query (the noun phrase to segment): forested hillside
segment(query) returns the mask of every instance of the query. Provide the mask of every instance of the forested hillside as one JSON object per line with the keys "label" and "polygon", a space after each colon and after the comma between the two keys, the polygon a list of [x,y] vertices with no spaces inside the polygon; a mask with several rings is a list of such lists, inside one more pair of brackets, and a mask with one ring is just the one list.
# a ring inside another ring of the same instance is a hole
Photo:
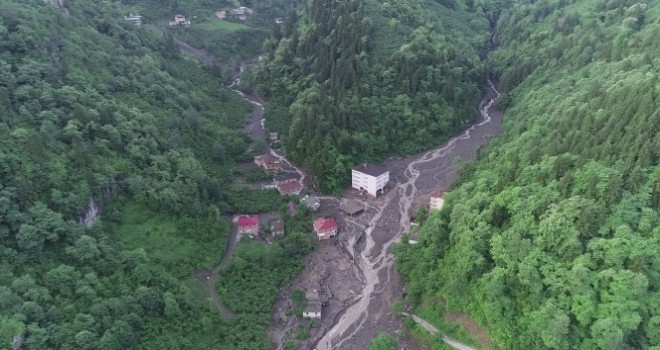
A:
{"label": "forested hillside", "polygon": [[604,0],[518,2],[500,15],[497,30],[501,45],[493,60],[504,91],[500,105],[505,108],[504,136],[481,152],[479,159],[462,173],[460,182],[448,196],[445,208],[427,220],[419,246],[402,245],[397,248],[397,267],[406,279],[412,302],[446,299],[448,309],[466,311],[483,325],[500,349],[660,349],[660,114],[658,73],[660,69],[660,3],[652,1]]}
{"label": "forested hillside", "polygon": [[288,156],[306,168],[322,191],[340,191],[347,185],[350,169],[356,162],[379,161],[392,154],[410,154],[437,144],[468,124],[474,117],[474,106],[485,85],[484,59],[489,36],[485,15],[465,10],[463,3],[452,1],[412,0],[385,2],[374,0],[353,0],[347,1],[311,0],[297,13],[291,13],[266,44],[265,60],[255,71],[256,86],[269,98],[266,112],[267,126],[286,135],[284,146]]}
{"label": "forested hillside", "polygon": [[[22,349],[268,349],[263,316],[246,314],[235,320],[223,319],[195,287],[194,269],[210,266],[222,256],[230,226],[220,213],[232,210],[241,191],[231,187],[233,165],[248,158],[244,151],[250,141],[242,130],[250,105],[224,86],[224,79],[200,67],[197,62],[180,55],[170,36],[132,26],[122,18],[130,10],[117,2],[80,0],[48,3],[41,0],[4,0],[0,5],[0,250],[0,347],[8,348],[11,343]],[[89,228],[77,222],[91,199],[106,203],[102,220]]]}

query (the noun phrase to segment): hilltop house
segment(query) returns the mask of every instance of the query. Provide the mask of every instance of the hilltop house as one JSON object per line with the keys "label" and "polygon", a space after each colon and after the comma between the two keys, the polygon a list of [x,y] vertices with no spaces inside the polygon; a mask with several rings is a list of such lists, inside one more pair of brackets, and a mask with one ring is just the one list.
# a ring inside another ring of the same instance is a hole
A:
{"label": "hilltop house", "polygon": [[186,20],[185,16],[178,14],[174,16],[174,21],[171,21],[167,24],[171,27],[184,27],[186,28],[191,26],[191,22],[190,20]]}
{"label": "hilltop house", "polygon": [[337,234],[337,224],[334,218],[326,218],[322,217],[315,220],[313,224],[314,231],[317,235],[319,240],[329,239],[333,237]]}
{"label": "hilltop house", "polygon": [[440,210],[444,203],[443,195],[444,197],[444,192],[440,190],[434,190],[431,194],[429,202],[429,209],[432,210]]}
{"label": "hilltop house", "polygon": [[365,191],[375,198],[379,192],[381,193],[389,181],[389,171],[385,167],[376,165],[363,164],[352,168],[352,188],[362,191]]}
{"label": "hilltop house", "polygon": [[266,170],[274,170],[282,168],[279,159],[270,154],[266,154],[258,156],[254,157],[254,163],[258,166]]}
{"label": "hilltop house", "polygon": [[259,217],[256,215],[241,215],[236,219],[238,234],[241,235],[245,235],[249,236],[253,238],[257,236],[259,231]]}
{"label": "hilltop house", "polygon": [[222,10],[224,11],[218,11],[214,12],[214,14],[218,19],[222,19],[221,20],[226,18],[226,11]]}

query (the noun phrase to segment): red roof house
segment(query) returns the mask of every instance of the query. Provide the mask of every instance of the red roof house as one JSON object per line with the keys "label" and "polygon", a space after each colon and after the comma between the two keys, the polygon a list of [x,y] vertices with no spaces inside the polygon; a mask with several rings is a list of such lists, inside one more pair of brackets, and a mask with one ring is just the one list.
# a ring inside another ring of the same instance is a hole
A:
{"label": "red roof house", "polygon": [[237,220],[237,228],[239,234],[248,235],[252,237],[257,237],[259,230],[259,217],[256,215],[240,215]]}
{"label": "red roof house", "polygon": [[337,234],[337,224],[334,218],[324,218],[322,217],[315,220],[313,224],[314,230],[318,236],[319,240],[325,239],[329,239]]}

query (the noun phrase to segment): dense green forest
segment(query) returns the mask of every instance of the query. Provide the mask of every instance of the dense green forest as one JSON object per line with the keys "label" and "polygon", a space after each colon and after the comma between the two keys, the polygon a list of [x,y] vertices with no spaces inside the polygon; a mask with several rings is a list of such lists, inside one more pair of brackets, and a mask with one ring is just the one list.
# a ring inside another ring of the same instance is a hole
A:
{"label": "dense green forest", "polygon": [[405,277],[411,303],[446,301],[449,310],[465,310],[483,326],[500,349],[660,349],[660,126],[660,80],[660,4],[654,1],[606,0],[546,0],[542,1],[515,1],[500,14],[497,29],[500,46],[492,61],[504,92],[500,105],[505,111],[502,137],[480,152],[477,162],[466,167],[441,212],[431,215],[424,227],[419,246],[397,246],[397,268]]}
{"label": "dense green forest", "polygon": [[356,162],[379,161],[392,154],[408,154],[425,149],[446,139],[471,122],[475,115],[474,106],[485,86],[485,57],[489,35],[487,17],[475,11],[468,11],[464,3],[451,0],[405,0],[390,2],[371,0],[311,0],[297,13],[291,13],[284,23],[264,45],[264,62],[255,69],[254,80],[258,89],[267,96],[266,116],[268,128],[285,134],[284,148],[290,158],[308,170],[322,191],[333,192],[342,190],[348,183],[350,169]]}
{"label": "dense green forest", "polygon": [[[179,53],[171,34],[133,26],[122,18],[133,9],[118,2],[79,0],[45,2],[41,0],[6,0],[0,3],[0,239],[0,348],[8,348],[11,343],[24,349],[269,349],[264,319],[250,314],[224,320],[206,298],[193,271],[214,264],[222,257],[230,227],[223,213],[279,209],[284,201],[272,193],[253,191],[233,185],[234,165],[252,158],[245,151],[250,141],[242,130],[251,106],[223,85],[226,78]],[[291,254],[273,253],[271,264],[290,266],[275,283],[282,282],[300,268],[299,256],[311,249],[301,230],[275,247]],[[91,198],[105,205],[102,219],[90,227],[78,223]],[[253,198],[263,207],[251,208],[244,198]],[[269,305],[262,303],[260,313],[268,312]],[[247,293],[246,287],[238,286],[236,293]]]}

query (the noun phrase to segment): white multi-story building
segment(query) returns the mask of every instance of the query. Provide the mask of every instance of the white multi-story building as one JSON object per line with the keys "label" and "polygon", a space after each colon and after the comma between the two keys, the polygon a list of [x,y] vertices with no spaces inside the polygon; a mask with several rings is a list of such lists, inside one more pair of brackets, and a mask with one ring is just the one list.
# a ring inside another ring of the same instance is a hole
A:
{"label": "white multi-story building", "polygon": [[389,181],[389,170],[382,166],[363,164],[352,168],[352,187],[361,191],[365,191],[375,197],[378,193],[382,191]]}

